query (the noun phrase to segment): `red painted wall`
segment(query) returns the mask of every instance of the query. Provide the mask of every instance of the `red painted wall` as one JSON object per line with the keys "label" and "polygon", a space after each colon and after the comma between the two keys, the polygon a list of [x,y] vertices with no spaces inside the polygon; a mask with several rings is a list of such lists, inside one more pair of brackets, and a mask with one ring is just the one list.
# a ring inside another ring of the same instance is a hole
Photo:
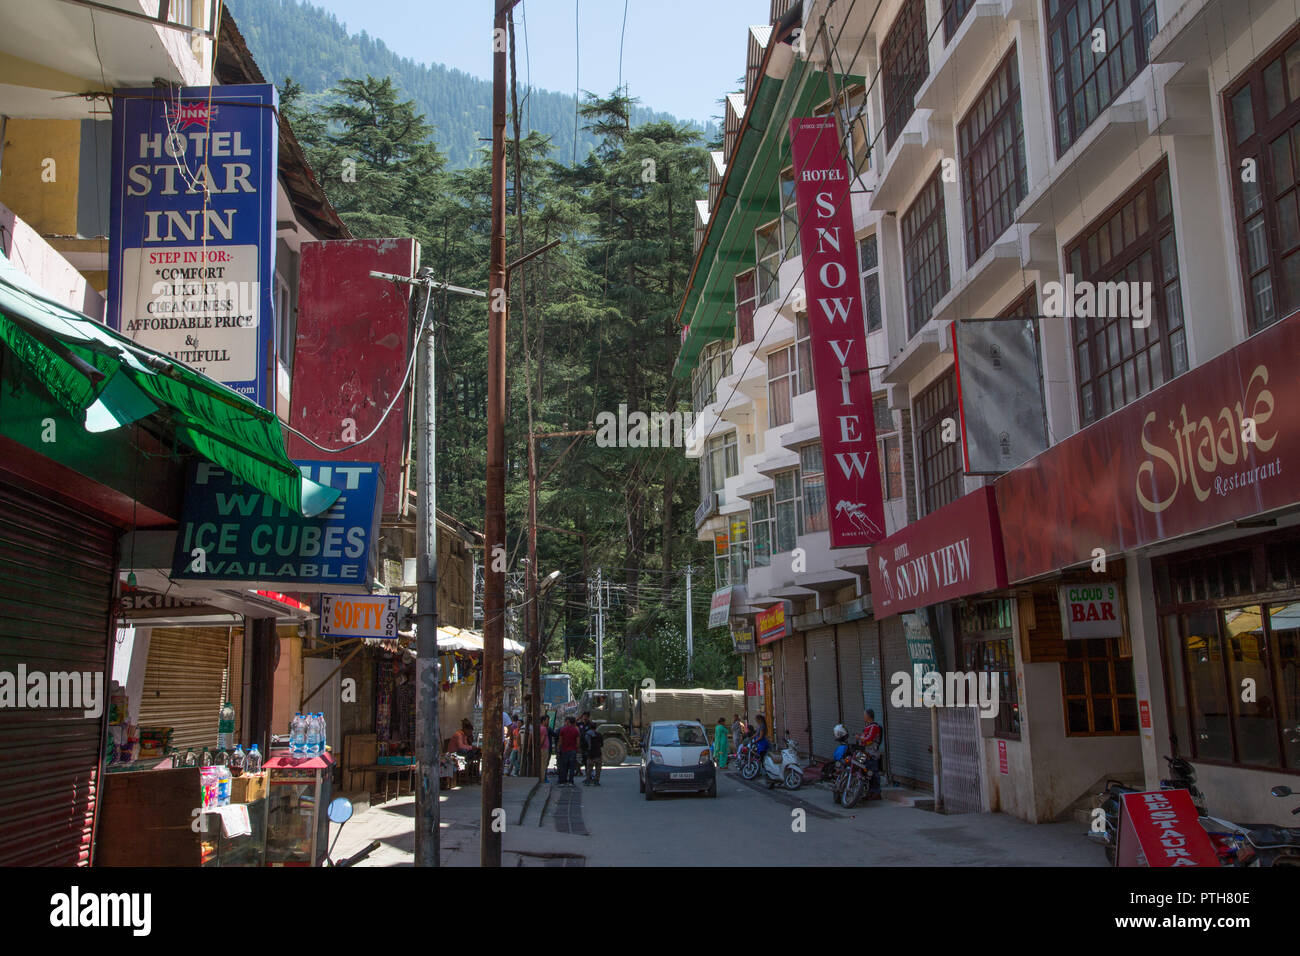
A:
{"label": "red painted wall", "polygon": [[[413,275],[419,258],[415,239],[366,239],[303,243],[301,254],[297,333],[293,367],[290,424],[328,449],[345,446],[345,420],[355,422],[355,439],[361,439],[375,427],[402,381],[409,355],[411,331],[408,318],[411,287],[369,277],[372,270],[401,275]],[[404,463],[409,446],[409,398],[414,376],[377,435],[336,455],[325,454],[291,433],[287,447],[293,459],[336,459],[342,461],[379,461],[385,466],[383,514],[395,514],[405,493]]]}

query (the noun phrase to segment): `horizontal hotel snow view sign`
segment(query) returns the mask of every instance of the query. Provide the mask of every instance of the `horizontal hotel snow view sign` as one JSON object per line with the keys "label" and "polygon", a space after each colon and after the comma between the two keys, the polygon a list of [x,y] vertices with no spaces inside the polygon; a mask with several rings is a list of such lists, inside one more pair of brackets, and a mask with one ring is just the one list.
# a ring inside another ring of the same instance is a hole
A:
{"label": "horizontal hotel snow view sign", "polygon": [[967,595],[1006,587],[1007,581],[1002,544],[992,487],[985,487],[966,495],[905,528],[869,550],[868,559],[872,595],[877,619]]}
{"label": "horizontal hotel snow view sign", "polygon": [[1014,582],[1092,560],[1096,547],[1112,554],[1221,525],[1296,503],[1300,498],[1295,472],[1300,455],[1300,378],[1294,370],[1300,351],[1300,313],[1296,313],[1222,355],[1181,376],[1060,443],[995,481],[1010,580]]}
{"label": "horizontal hotel snow view sign", "polygon": [[294,585],[294,591],[367,592],[374,575],[382,484],[379,463],[295,462],[306,477],[343,492],[332,507],[312,519],[295,514],[277,501],[210,463],[199,461],[191,464],[173,561],[172,577],[185,580],[228,583],[253,581]]}

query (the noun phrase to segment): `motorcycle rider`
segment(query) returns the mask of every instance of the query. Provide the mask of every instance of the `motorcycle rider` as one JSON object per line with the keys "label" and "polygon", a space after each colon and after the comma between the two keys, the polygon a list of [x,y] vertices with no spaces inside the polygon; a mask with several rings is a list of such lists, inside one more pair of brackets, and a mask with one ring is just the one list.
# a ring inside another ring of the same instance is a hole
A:
{"label": "motorcycle rider", "polygon": [[871,784],[868,794],[868,798],[874,796],[880,798],[879,760],[883,745],[883,728],[875,720],[874,710],[869,709],[864,712],[864,728],[858,739],[858,745],[868,752],[869,766],[872,771]]}

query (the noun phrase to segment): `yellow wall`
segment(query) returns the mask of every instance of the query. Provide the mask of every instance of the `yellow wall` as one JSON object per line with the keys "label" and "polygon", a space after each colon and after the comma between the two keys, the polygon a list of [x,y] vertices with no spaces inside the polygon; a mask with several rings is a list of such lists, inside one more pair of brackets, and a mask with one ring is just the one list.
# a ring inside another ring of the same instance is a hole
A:
{"label": "yellow wall", "polygon": [[297,636],[296,625],[277,627],[277,633],[281,646],[280,660],[274,675],[274,689],[271,733],[276,734],[287,734],[293,716],[299,712],[301,696],[303,692],[302,639]]}
{"label": "yellow wall", "polygon": [[[42,235],[77,236],[80,124],[78,120],[40,120],[11,118],[5,123],[3,161],[0,171],[0,200]],[[50,165],[45,161],[53,159],[53,182],[48,181]]]}

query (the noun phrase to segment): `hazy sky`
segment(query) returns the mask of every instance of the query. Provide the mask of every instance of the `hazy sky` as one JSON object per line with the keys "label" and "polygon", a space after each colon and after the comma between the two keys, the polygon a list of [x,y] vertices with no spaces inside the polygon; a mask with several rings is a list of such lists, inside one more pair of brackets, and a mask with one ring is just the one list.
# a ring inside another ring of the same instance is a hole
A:
{"label": "hazy sky", "polygon": [[[715,102],[726,92],[738,88],[737,79],[743,75],[749,24],[767,22],[769,0],[626,0],[627,19],[622,58],[622,77],[631,94],[648,107],[702,122],[721,111]],[[618,85],[620,46],[625,0],[526,0],[514,9],[520,83],[530,74],[533,86],[571,94],[575,88],[575,67],[580,88],[604,95]],[[364,30],[397,53],[420,62],[437,62],[489,80],[492,66],[491,31],[493,0],[308,0],[334,13],[353,34]]]}

